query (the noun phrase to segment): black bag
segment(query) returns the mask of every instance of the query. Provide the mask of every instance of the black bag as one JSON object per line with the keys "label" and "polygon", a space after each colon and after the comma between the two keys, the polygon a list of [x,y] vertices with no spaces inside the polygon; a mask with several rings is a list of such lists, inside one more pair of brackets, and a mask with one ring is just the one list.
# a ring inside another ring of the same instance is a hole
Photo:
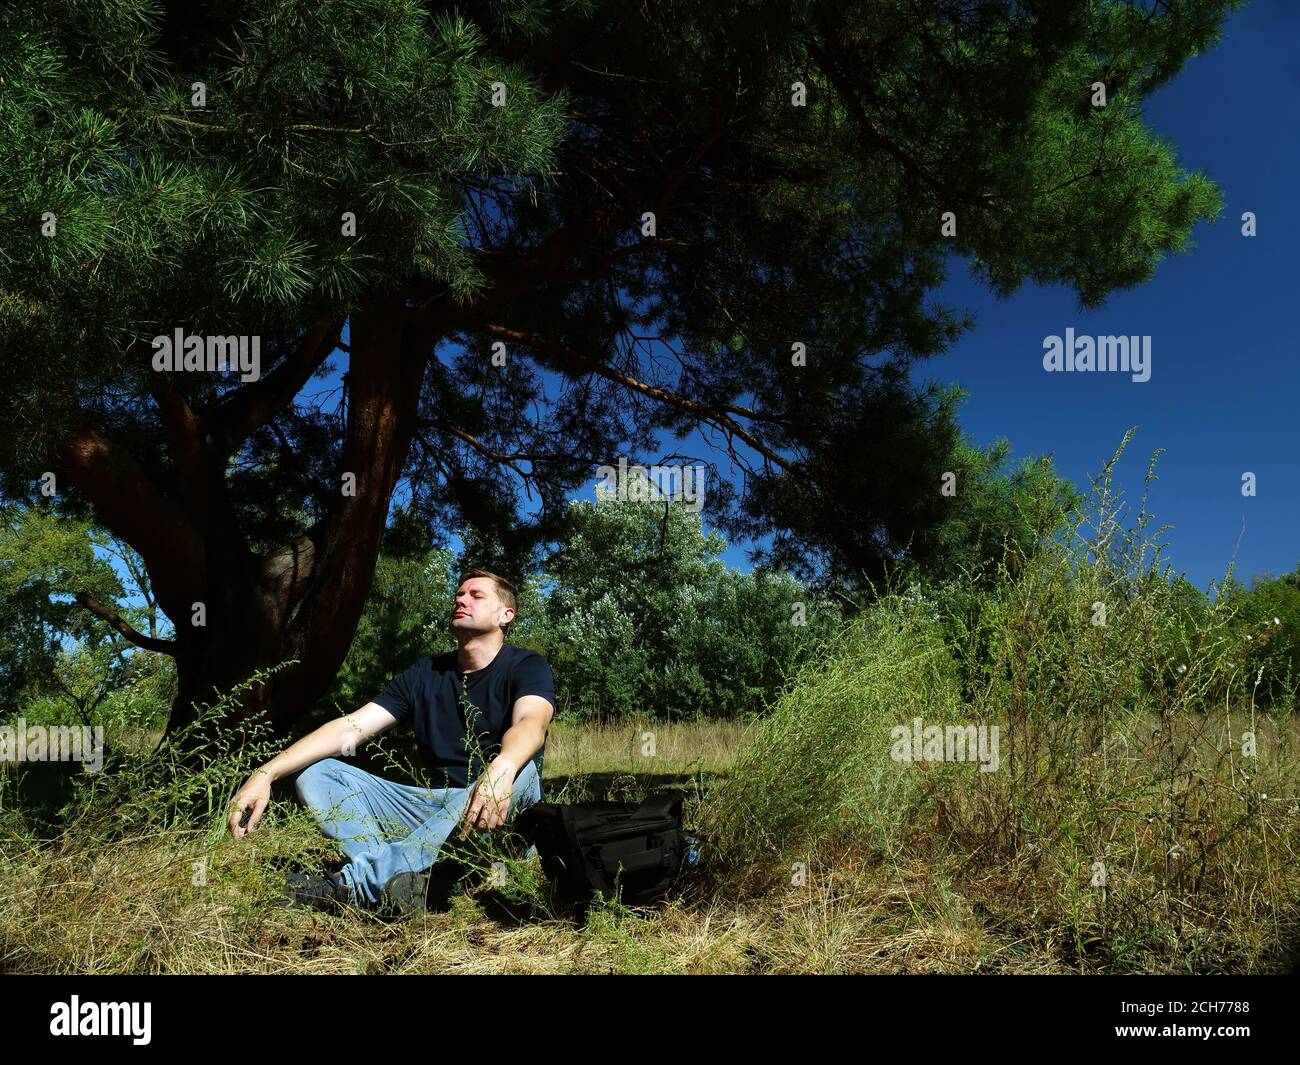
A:
{"label": "black bag", "polygon": [[640,905],[664,898],[677,881],[683,869],[698,862],[698,841],[684,831],[682,823],[683,796],[678,793],[657,793],[638,804],[606,802],[571,804],[535,803],[518,814],[515,829],[528,844],[536,846],[546,875],[585,902],[598,894],[608,899],[619,893],[625,904]]}

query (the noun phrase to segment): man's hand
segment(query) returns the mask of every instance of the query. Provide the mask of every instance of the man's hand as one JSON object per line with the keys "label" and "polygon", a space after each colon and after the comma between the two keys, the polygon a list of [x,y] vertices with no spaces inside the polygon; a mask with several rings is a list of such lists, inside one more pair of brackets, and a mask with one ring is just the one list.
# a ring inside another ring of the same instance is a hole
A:
{"label": "man's hand", "polygon": [[[264,768],[255,771],[231,801],[228,826],[235,839],[254,831],[270,803],[272,777]],[[251,811],[246,824],[241,824],[245,811]]]}
{"label": "man's hand", "polygon": [[506,758],[498,757],[489,766],[472,790],[461,824],[461,839],[467,838],[471,830],[489,833],[504,824],[509,814],[514,783],[519,768]]}

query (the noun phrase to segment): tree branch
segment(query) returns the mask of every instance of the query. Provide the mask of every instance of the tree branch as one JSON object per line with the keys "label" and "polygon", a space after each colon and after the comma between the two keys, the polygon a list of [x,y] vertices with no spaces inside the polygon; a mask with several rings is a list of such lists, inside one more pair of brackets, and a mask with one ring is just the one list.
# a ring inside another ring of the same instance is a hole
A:
{"label": "tree branch", "polygon": [[809,52],[838,93],[839,99],[852,117],[861,137],[883,151],[909,175],[951,203],[970,202],[987,205],[993,198],[986,194],[968,194],[951,187],[928,170],[917,158],[887,135],[867,113],[849,80],[835,59],[823,45],[809,40],[808,45]]}
{"label": "tree branch", "polygon": [[53,456],[56,465],[93,505],[100,522],[144,557],[157,598],[170,617],[179,617],[188,611],[195,591],[203,586],[206,563],[204,546],[188,516],[158,490],[144,469],[116,443],[84,423]]}
{"label": "tree branch", "polygon": [[299,345],[275,370],[256,381],[245,385],[226,397],[210,415],[210,428],[218,458],[222,464],[236,451],[250,435],[273,418],[293,400],[335,347],[342,327],[342,320],[321,318],[312,323]]}
{"label": "tree branch", "polygon": [[79,592],[74,596],[76,602],[107,623],[118,633],[137,646],[153,652],[176,655],[176,641],[162,639],[141,634],[122,618],[119,613],[87,593]]}
{"label": "tree branch", "polygon": [[756,452],[775,465],[789,472],[795,472],[795,465],[769,447],[732,417],[731,412],[743,414],[745,409],[707,405],[640,380],[559,343],[498,324],[484,322],[469,326],[473,330],[504,338],[556,356],[569,364],[598,375],[640,394],[685,411],[739,438]]}

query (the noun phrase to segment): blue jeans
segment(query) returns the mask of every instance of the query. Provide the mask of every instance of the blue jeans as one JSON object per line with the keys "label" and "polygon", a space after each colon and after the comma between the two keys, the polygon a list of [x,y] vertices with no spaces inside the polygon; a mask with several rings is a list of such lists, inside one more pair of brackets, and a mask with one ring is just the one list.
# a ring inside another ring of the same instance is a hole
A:
{"label": "blue jeans", "polygon": [[[445,841],[457,827],[468,803],[470,788],[433,789],[390,782],[337,758],[326,758],[302,771],[296,781],[297,794],[329,837],[339,841],[349,861],[340,874],[351,890],[353,902],[379,903],[386,884],[397,872],[421,872],[434,864]],[[509,817],[542,798],[540,778],[535,763],[528,761],[515,779]]]}

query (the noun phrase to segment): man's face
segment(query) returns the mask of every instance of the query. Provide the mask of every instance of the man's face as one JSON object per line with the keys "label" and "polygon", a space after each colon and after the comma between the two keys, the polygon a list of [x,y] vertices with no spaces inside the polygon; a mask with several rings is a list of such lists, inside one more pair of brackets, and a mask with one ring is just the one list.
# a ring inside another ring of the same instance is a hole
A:
{"label": "man's face", "polygon": [[501,601],[495,582],[489,578],[477,577],[467,579],[460,587],[456,594],[450,624],[452,631],[466,636],[492,631],[514,619],[514,610]]}

